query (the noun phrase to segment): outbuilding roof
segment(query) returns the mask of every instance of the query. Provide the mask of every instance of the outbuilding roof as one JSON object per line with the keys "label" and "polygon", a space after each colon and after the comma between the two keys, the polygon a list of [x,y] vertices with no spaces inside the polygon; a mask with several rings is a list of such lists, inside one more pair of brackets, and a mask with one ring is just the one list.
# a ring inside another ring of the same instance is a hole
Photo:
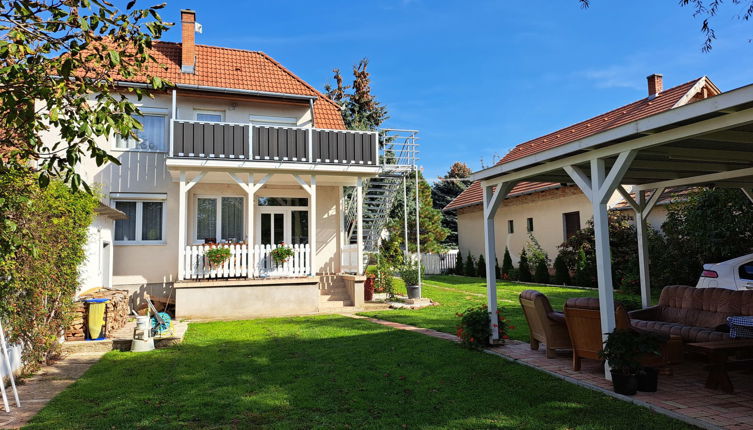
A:
{"label": "outbuilding roof", "polygon": [[[708,78],[704,76],[663,91],[656,95],[650,96],[548,134],[517,145],[500,160],[496,165],[501,165],[594,135],[616,127],[660,113],[712,95],[719,94],[719,90]],[[447,211],[482,204],[482,197],[481,187],[478,182],[474,183],[443,209]],[[513,197],[518,191],[518,187],[522,186],[521,190],[540,191],[551,188],[553,184],[544,182],[520,182],[507,197]]]}

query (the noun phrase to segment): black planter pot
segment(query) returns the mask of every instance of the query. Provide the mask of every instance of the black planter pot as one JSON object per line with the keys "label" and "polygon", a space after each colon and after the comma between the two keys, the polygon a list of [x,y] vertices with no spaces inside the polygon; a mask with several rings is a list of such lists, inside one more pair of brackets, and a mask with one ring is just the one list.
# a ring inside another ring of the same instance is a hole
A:
{"label": "black planter pot", "polygon": [[638,382],[638,391],[645,392],[656,392],[658,383],[658,370],[654,368],[647,367],[640,371],[637,376]]}
{"label": "black planter pot", "polygon": [[616,372],[612,370],[611,373],[614,390],[616,393],[626,395],[633,395],[637,392],[638,386],[638,380],[636,374],[627,374]]}
{"label": "black planter pot", "polygon": [[415,285],[417,286],[406,286],[407,294],[409,299],[419,299],[420,297],[420,293],[419,286]]}

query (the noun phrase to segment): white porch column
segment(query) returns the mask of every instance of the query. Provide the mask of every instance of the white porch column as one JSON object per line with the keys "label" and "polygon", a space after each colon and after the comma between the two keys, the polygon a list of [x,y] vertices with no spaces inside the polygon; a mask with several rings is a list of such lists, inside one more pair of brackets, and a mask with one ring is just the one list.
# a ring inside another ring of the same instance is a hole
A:
{"label": "white porch column", "polygon": [[186,171],[180,171],[179,176],[179,202],[178,225],[179,232],[178,237],[179,251],[178,274],[177,279],[180,281],[184,280],[185,264],[186,232],[186,216],[187,218],[186,204],[187,192],[186,175]]}
{"label": "white porch column", "polygon": [[316,175],[311,175],[310,180],[310,202],[309,225],[310,260],[310,275],[315,276],[317,272],[317,192]]}
{"label": "white porch column", "polygon": [[357,203],[356,201],[357,209],[357,274],[362,275],[364,271],[363,262],[364,258],[363,245],[363,178],[359,177],[357,179],[356,191]]}
{"label": "white porch column", "polygon": [[254,234],[255,212],[255,199],[254,174],[249,172],[247,180],[247,185],[246,189],[247,195],[247,203],[246,235],[247,237],[246,241],[250,253],[251,248],[254,243]]}
{"label": "white porch column", "polygon": [[[590,160],[590,166],[591,174],[590,178],[580,169],[576,166],[566,166],[564,169],[592,203],[595,235],[595,249],[601,325],[604,340],[606,340],[606,333],[611,333],[615,327],[614,297],[611,260],[611,251],[609,241],[609,222],[607,208],[607,204],[614,191],[619,188],[620,182],[636,155],[636,151],[632,150],[620,153],[610,171],[607,173],[604,159],[595,158]],[[611,375],[608,363],[605,364],[605,377],[611,380]]]}
{"label": "white porch column", "polygon": [[485,255],[487,287],[487,306],[490,313],[490,322],[492,335],[490,339],[492,343],[496,342],[499,338],[497,328],[499,322],[497,312],[497,296],[495,267],[496,251],[495,229],[494,220],[498,209],[501,205],[506,196],[515,184],[510,182],[497,184],[496,187],[492,185],[483,185],[484,231]]}

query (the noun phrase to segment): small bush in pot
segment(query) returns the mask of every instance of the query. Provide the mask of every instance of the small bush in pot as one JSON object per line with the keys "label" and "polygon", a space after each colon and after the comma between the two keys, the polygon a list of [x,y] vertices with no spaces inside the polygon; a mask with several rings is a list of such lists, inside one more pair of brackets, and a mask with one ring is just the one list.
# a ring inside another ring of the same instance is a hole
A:
{"label": "small bush in pot", "polygon": [[[490,319],[491,315],[486,305],[469,308],[462,313],[455,314],[462,319],[457,327],[456,335],[460,338],[462,346],[472,349],[481,349],[490,345],[490,339],[492,332],[492,327],[490,327]],[[506,330],[515,328],[512,326],[508,326],[505,318],[498,309],[498,325],[495,327],[498,332],[500,343],[504,344],[505,340],[510,339]]]}
{"label": "small bush in pot", "polygon": [[415,267],[409,266],[403,266],[399,271],[400,278],[404,280],[409,299],[410,298],[413,299],[420,298],[418,285],[419,283],[419,275],[418,271]]}
{"label": "small bush in pot", "polygon": [[221,265],[230,258],[231,254],[230,248],[224,247],[215,247],[206,251],[205,255],[211,266],[216,267]]}
{"label": "small bush in pot", "polygon": [[629,395],[635,394],[638,388],[638,373],[642,370],[641,359],[648,355],[659,355],[659,340],[653,335],[643,334],[627,329],[617,329],[608,334],[603,349],[599,354],[601,358],[607,360],[611,368],[612,379],[615,393]]}

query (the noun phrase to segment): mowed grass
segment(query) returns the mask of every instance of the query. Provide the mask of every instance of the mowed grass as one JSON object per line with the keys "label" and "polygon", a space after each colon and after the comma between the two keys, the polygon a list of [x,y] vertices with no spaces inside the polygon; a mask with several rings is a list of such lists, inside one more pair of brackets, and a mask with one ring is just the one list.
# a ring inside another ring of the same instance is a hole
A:
{"label": "mowed grass", "polygon": [[[372,311],[360,314],[400,323],[423,327],[454,334],[459,320],[456,314],[461,313],[470,307],[486,304],[486,280],[482,278],[455,276],[428,276],[423,283],[422,296],[433,300],[440,305],[418,309]],[[529,289],[535,289],[547,295],[554,309],[562,311],[566,299],[577,297],[598,297],[597,291],[573,288],[526,285],[499,281],[497,287],[498,307],[506,318],[508,323],[516,328],[508,332],[511,338],[527,342],[529,340],[528,327],[518,299],[520,292]],[[616,299],[623,297],[635,300],[635,297],[616,294]]]}
{"label": "mowed grass", "polygon": [[488,354],[463,349],[453,343],[342,316],[306,317],[191,324],[183,344],[172,348],[144,353],[109,352],[79,380],[50,402],[27,426],[31,429],[468,429],[676,429],[689,428],[682,423],[644,409],[571,384]]}

